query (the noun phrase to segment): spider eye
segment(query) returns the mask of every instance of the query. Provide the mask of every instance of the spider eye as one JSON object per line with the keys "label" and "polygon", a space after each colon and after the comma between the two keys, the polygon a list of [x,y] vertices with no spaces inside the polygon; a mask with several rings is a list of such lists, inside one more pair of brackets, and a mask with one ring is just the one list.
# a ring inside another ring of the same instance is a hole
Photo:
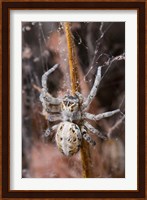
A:
{"label": "spider eye", "polygon": [[62,139],[64,138],[60,137],[60,141],[64,140]]}

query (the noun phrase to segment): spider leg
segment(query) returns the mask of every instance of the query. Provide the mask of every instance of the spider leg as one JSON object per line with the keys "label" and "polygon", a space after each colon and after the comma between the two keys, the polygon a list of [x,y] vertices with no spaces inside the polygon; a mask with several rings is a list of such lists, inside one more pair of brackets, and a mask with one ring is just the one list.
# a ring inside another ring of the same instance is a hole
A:
{"label": "spider leg", "polygon": [[48,119],[50,122],[61,121],[62,120],[62,116],[59,114],[49,114]]}
{"label": "spider leg", "polygon": [[49,92],[48,94],[47,81],[49,75],[56,70],[59,65],[60,64],[55,64],[54,66],[42,75],[42,91],[40,95],[40,101],[43,102],[45,101],[51,103],[49,104],[58,105],[61,103],[61,100],[57,98],[54,98]]}
{"label": "spider leg", "polygon": [[86,126],[82,126],[81,128],[81,132],[83,137],[87,142],[93,146],[97,145],[95,144],[97,143],[93,140],[92,139],[88,133],[87,135],[87,131],[85,127]]}
{"label": "spider leg", "polygon": [[107,136],[102,133],[98,130],[92,126],[92,125],[85,121],[84,124],[89,131],[90,131],[99,137],[106,140],[107,138]]}
{"label": "spider leg", "polygon": [[101,120],[101,119],[109,117],[114,115],[115,114],[120,112],[120,109],[117,109],[115,110],[103,113],[96,115],[89,113],[86,112],[83,117],[83,118],[93,120]]}
{"label": "spider leg", "polygon": [[103,67],[98,67],[98,68],[96,76],[93,87],[92,88],[86,100],[83,104],[83,107],[81,108],[85,109],[90,105],[95,96],[97,92],[98,87],[101,80],[101,68]]}
{"label": "spider leg", "polygon": [[44,89],[43,87],[40,95],[40,100],[43,104],[44,101],[49,104],[56,105],[58,106],[59,104],[60,106],[61,100],[57,98],[55,98],[50,94],[46,91]]}
{"label": "spider leg", "polygon": [[42,93],[40,96],[40,101],[42,102],[42,106],[43,110],[42,109],[42,114],[45,116],[51,113],[60,113],[61,109],[60,104],[58,105],[54,105],[46,101],[46,96],[42,97]]}
{"label": "spider leg", "polygon": [[48,102],[43,101],[42,104],[42,106],[45,112],[50,113],[60,113],[61,111],[61,107],[57,105],[53,105],[48,103]]}
{"label": "spider leg", "polygon": [[50,137],[52,132],[56,130],[57,129],[59,124],[55,125],[50,128],[47,128],[44,134],[43,135],[44,138]]}
{"label": "spider leg", "polygon": [[79,98],[81,104],[83,102],[83,98],[82,94],[76,91],[75,93],[78,98]]}
{"label": "spider leg", "polygon": [[47,91],[48,91],[47,84],[47,79],[50,74],[56,70],[56,69],[59,65],[60,64],[55,64],[53,67],[43,74],[42,79],[42,87]]}

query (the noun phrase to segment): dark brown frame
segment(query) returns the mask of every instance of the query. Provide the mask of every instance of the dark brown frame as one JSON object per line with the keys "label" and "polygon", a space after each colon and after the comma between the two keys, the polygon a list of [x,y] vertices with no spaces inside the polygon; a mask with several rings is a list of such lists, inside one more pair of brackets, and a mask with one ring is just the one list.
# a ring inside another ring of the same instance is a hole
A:
{"label": "dark brown frame", "polygon": [[[2,13],[2,69],[1,79],[2,81],[2,122],[2,170],[0,174],[2,177],[2,188],[0,185],[0,190],[2,189],[2,198],[55,198],[145,198],[145,1],[140,0],[136,1],[123,1],[119,0],[116,2],[110,2],[102,1],[104,2],[90,1],[90,0],[82,2],[82,1],[75,2],[69,1],[54,1],[50,1],[46,1],[38,2],[33,1],[29,2],[24,1],[22,2],[4,1],[1,3]],[[138,92],[138,131],[138,189],[135,191],[94,191],[34,191],[28,190],[30,191],[9,191],[9,180],[10,179],[9,172],[10,152],[9,146],[10,142],[9,138],[10,134],[10,85],[10,51],[9,47],[10,43],[9,34],[9,11],[12,9],[73,9],[86,9],[84,10],[93,9],[134,9],[138,11]]]}

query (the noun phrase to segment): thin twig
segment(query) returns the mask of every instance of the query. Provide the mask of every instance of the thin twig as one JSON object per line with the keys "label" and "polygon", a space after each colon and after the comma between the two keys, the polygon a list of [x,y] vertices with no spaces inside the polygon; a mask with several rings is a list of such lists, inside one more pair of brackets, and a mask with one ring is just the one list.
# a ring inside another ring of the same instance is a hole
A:
{"label": "thin twig", "polygon": [[40,93],[41,93],[41,88],[34,84],[33,83],[33,88]]}
{"label": "thin twig", "polygon": [[[71,85],[71,92],[73,96],[77,91],[80,92],[80,88],[78,74],[78,68],[77,59],[75,43],[74,43],[71,31],[71,23],[67,22],[64,23],[64,24],[67,41],[68,50],[69,64],[70,73]],[[82,170],[83,168],[82,173],[83,178],[88,178],[90,175],[90,166],[89,168],[90,162],[89,145],[86,141],[83,140],[81,150]]]}
{"label": "thin twig", "polygon": [[71,23],[67,22],[63,23],[65,24],[65,30],[67,41],[68,50],[69,66],[70,71],[71,85],[71,91],[74,96],[75,92],[80,90],[79,83],[78,73],[77,66],[77,59],[76,55],[75,46],[72,36],[71,29]]}

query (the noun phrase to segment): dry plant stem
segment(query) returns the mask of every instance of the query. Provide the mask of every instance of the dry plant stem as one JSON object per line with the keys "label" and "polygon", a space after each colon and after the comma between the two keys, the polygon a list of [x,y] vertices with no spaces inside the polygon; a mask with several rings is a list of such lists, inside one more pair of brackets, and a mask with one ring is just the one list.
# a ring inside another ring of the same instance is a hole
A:
{"label": "dry plant stem", "polygon": [[[78,76],[77,60],[75,44],[74,43],[71,31],[71,23],[67,22],[64,23],[64,24],[67,41],[68,49],[69,64],[70,72],[72,96],[73,95],[76,93],[74,92],[80,92],[80,88]],[[87,178],[90,177],[91,172],[90,165],[91,161],[90,163],[89,145],[86,141],[83,140],[81,150],[82,168],[83,168],[82,173],[83,178]]]}
{"label": "dry plant stem", "polygon": [[80,90],[79,82],[78,77],[77,63],[76,52],[75,46],[72,35],[71,30],[71,23],[67,22],[64,23],[65,30],[67,41],[68,51],[69,65],[70,73],[71,83],[71,87],[72,91],[71,91],[74,96],[75,92]]}

